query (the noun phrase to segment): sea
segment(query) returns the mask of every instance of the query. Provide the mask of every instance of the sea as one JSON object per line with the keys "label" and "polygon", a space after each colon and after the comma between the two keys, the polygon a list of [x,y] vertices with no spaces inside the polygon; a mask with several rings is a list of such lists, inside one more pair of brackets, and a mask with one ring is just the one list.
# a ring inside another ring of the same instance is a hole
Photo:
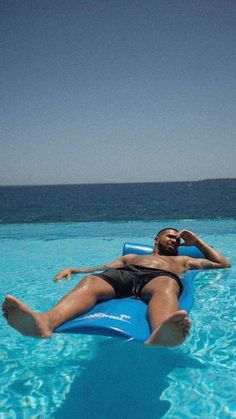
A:
{"label": "sea", "polygon": [[30,186],[0,186],[0,223],[35,223],[68,222],[115,221],[152,220],[182,219],[184,218],[203,219],[236,218],[236,179],[220,179],[218,180],[207,180],[191,182],[173,182],[139,183],[65,185]]}
{"label": "sea", "polygon": [[0,186],[0,262],[1,276],[0,297],[2,302],[6,294],[13,294],[37,311],[46,311],[81,279],[83,275],[77,275],[69,281],[65,281],[55,284],[52,277],[65,266],[96,266],[110,261],[121,255],[125,241],[151,244],[157,231],[165,226],[181,229],[189,229],[218,250],[231,262],[231,269],[200,271],[194,281],[194,305],[190,313],[192,325],[190,337],[178,348],[152,348],[137,342],[109,337],[72,334],[55,334],[51,339],[43,340],[24,337],[9,327],[3,317],[0,322],[0,419],[143,419],[236,418],[236,332],[235,323],[236,259],[236,179],[214,179],[201,181],[185,182],[26,186]]}

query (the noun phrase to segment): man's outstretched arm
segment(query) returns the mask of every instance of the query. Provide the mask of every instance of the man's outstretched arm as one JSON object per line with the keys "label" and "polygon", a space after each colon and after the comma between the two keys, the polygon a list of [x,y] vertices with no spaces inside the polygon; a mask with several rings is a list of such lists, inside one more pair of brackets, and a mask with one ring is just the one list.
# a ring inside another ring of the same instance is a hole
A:
{"label": "man's outstretched arm", "polygon": [[54,278],[55,283],[56,282],[64,278],[66,280],[70,279],[71,275],[74,274],[81,274],[92,273],[98,271],[102,271],[111,268],[118,268],[124,266],[129,261],[129,257],[133,255],[126,255],[120,257],[109,263],[102,265],[94,267],[87,267],[81,268],[71,267],[65,268],[57,273]]}
{"label": "man's outstretched arm", "polygon": [[187,246],[193,245],[197,247],[206,257],[206,259],[188,258],[187,261],[187,269],[211,269],[228,268],[231,266],[228,260],[221,254],[216,250],[210,246],[201,239],[195,234],[188,230],[182,230],[177,234],[177,238],[185,240],[182,245]]}

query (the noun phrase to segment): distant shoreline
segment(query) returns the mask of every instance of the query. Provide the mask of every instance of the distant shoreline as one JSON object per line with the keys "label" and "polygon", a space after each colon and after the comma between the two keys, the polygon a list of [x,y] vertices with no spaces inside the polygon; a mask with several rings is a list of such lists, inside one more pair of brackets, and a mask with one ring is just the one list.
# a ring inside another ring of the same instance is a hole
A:
{"label": "distant shoreline", "polygon": [[85,183],[69,183],[47,184],[28,184],[0,185],[0,188],[11,187],[47,187],[76,186],[80,186],[87,185],[85,186],[94,185],[116,185],[131,184],[129,185],[136,184],[164,184],[169,183],[167,184],[174,183],[192,183],[211,182],[236,181],[236,177],[234,178],[213,178],[207,179],[191,180],[187,180],[165,181],[143,181],[131,182],[133,181],[127,182],[103,182],[95,183],[97,182],[91,183],[93,182]]}

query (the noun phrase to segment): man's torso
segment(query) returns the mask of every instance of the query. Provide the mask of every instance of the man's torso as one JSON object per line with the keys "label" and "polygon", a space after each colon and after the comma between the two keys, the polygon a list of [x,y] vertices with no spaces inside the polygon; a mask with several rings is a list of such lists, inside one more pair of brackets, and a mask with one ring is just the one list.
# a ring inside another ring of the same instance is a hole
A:
{"label": "man's torso", "polygon": [[129,254],[131,255],[127,255],[127,262],[125,263],[132,264],[138,266],[143,266],[149,268],[158,269],[162,269],[166,271],[174,273],[175,275],[179,275],[186,271],[185,264],[185,258],[182,256],[166,256],[151,254],[153,255],[133,255]]}

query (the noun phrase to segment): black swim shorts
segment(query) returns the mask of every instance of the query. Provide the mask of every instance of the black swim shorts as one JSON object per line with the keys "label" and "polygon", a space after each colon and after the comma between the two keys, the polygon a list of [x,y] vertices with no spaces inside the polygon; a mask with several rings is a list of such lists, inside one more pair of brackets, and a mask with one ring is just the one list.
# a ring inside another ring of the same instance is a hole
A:
{"label": "black swim shorts", "polygon": [[99,274],[94,274],[103,279],[113,287],[117,298],[123,298],[131,296],[140,297],[143,288],[148,282],[157,277],[162,276],[167,276],[174,279],[177,283],[179,287],[179,297],[183,290],[183,286],[178,276],[173,273],[160,269],[155,269],[137,265],[130,264],[120,268],[110,268]]}

